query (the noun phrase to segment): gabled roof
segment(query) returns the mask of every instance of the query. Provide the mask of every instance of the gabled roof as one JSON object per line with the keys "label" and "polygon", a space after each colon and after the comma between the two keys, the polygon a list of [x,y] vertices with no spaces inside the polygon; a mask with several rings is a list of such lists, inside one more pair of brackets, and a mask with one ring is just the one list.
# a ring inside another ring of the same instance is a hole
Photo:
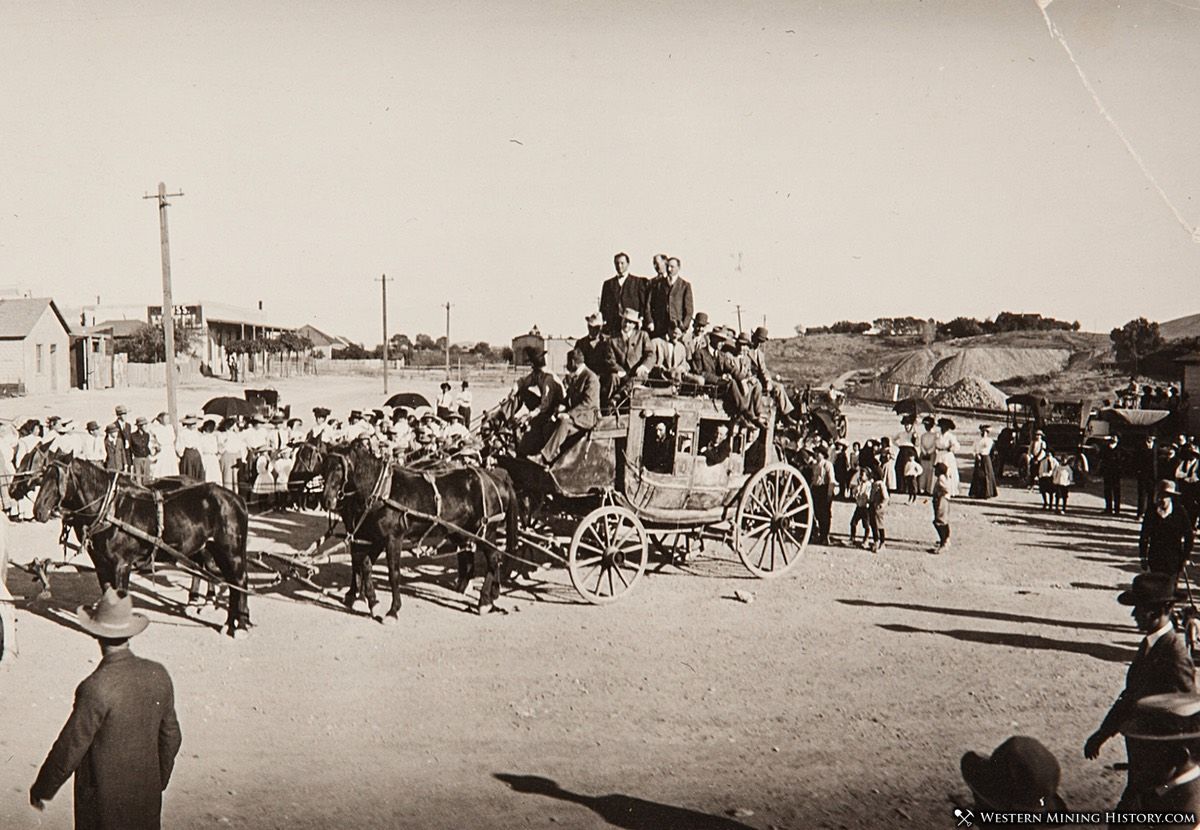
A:
{"label": "gabled roof", "polygon": [[70,328],[51,298],[42,298],[22,298],[0,299],[0,339],[25,339],[41,317],[48,304],[66,333],[70,333]]}

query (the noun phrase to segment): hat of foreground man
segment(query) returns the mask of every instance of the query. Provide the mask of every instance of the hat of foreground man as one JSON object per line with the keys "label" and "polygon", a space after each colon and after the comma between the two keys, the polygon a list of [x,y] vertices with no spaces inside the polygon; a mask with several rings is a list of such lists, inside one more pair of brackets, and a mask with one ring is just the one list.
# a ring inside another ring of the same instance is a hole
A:
{"label": "hat of foreground man", "polygon": [[636,309],[626,308],[622,311],[621,318],[624,322],[634,322],[640,324],[642,320],[641,315]]}
{"label": "hat of foreground man", "polygon": [[1119,726],[1120,731],[1125,737],[1154,741],[1173,741],[1200,738],[1200,694],[1190,693],[1167,693],[1143,697],[1135,703],[1130,717]]}
{"label": "hat of foreground man", "polygon": [[1061,773],[1059,765],[1051,752],[1036,739],[1026,736],[1011,736],[986,757],[974,752],[968,752],[961,758],[960,767],[963,778],[977,798],[996,810],[1018,812],[1065,811],[1064,803],[1058,792]]}
{"label": "hat of foreground man", "polygon": [[1175,579],[1172,575],[1149,572],[1136,575],[1133,579],[1131,588],[1118,594],[1118,603],[1127,606],[1137,606],[1160,605],[1173,602],[1175,598]]}
{"label": "hat of foreground man", "polygon": [[77,610],[78,624],[88,633],[96,637],[110,639],[123,639],[132,637],[144,631],[149,623],[148,618],[141,614],[134,613],[132,599],[128,593],[118,593],[115,588],[109,587],[105,591],[98,602],[92,606],[80,606]]}

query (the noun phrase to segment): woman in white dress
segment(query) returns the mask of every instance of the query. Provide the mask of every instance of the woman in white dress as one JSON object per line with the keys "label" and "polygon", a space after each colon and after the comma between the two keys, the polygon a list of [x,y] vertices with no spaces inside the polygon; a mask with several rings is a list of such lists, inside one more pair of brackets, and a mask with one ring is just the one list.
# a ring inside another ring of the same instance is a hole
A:
{"label": "woman in white dress", "polygon": [[215,420],[210,418],[205,420],[199,429],[198,442],[206,482],[220,485],[222,481],[222,476]]}
{"label": "woman in white dress", "polygon": [[936,421],[933,417],[928,415],[923,418],[922,424],[925,430],[917,436],[916,442],[917,459],[922,467],[922,473],[920,479],[920,493],[927,495],[932,493],[935,477],[934,466],[936,462],[937,446],[939,435],[934,429]]}
{"label": "woman in white dress", "polygon": [[960,481],[956,454],[962,448],[954,432],[955,424],[950,418],[942,418],[936,422],[941,432],[936,441],[936,455],[934,463],[945,463],[947,470],[947,477],[952,496],[957,497],[959,493]]}

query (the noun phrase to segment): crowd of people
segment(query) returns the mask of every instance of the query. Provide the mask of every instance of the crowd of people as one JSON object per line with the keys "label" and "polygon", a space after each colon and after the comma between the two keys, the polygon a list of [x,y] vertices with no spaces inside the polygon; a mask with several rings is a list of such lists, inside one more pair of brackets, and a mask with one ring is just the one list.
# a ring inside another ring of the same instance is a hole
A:
{"label": "crowd of people", "polygon": [[1173,413],[1186,409],[1187,396],[1177,384],[1170,384],[1166,387],[1160,386],[1138,385],[1135,379],[1131,379],[1128,386],[1115,390],[1113,397],[1104,401],[1104,406],[1115,406],[1122,409],[1159,410]]}
{"label": "crowd of people", "polygon": [[[280,413],[224,417],[186,413],[175,429],[166,412],[130,419],[128,407],[117,405],[113,421],[103,427],[93,420],[80,427],[73,419],[51,415],[44,420],[28,419],[16,426],[0,422],[0,505],[12,521],[32,521],[33,493],[18,502],[10,496],[7,485],[24,459],[35,447],[100,463],[107,471],[127,473],[138,483],[171,476],[219,484],[245,496],[252,505],[286,509],[298,496],[289,492],[288,483],[298,447],[305,442],[344,443],[360,438],[369,439],[378,451],[404,462],[478,451],[467,425],[471,410],[469,383],[463,380],[461,393],[436,409],[424,406],[350,411],[344,420],[331,417],[329,408],[314,407],[312,423]],[[451,384],[443,383],[443,402]]]}

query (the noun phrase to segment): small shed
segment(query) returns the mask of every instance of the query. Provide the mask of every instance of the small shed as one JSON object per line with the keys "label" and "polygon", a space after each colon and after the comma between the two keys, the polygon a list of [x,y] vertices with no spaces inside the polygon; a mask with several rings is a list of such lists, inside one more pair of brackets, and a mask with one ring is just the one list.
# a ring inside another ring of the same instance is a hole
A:
{"label": "small shed", "polygon": [[1194,352],[1184,355],[1176,360],[1182,371],[1182,379],[1181,392],[1184,397],[1185,413],[1188,433],[1192,435],[1200,435],[1200,352]]}
{"label": "small shed", "polygon": [[0,300],[0,392],[8,394],[35,394],[63,391],[69,387],[71,379],[70,350],[70,328],[51,298],[15,298]]}

